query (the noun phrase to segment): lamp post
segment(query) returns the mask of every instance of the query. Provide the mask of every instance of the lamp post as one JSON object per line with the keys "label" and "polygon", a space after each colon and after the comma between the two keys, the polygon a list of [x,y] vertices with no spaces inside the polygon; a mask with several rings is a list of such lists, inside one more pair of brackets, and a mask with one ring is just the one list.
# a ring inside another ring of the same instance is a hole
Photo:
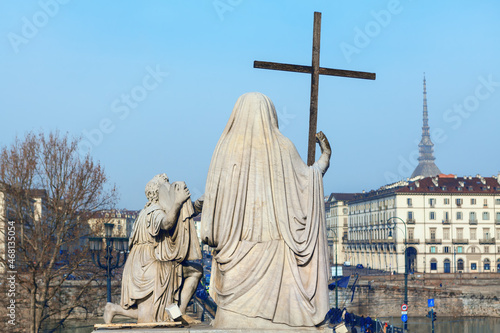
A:
{"label": "lamp post", "polygon": [[[104,223],[105,229],[105,237],[89,237],[89,244],[93,263],[100,268],[106,270],[107,284],[107,302],[111,302],[111,279],[113,270],[122,267],[125,263],[127,257],[128,247],[128,238],[124,237],[112,237],[112,233],[114,225],[113,223]],[[106,242],[105,255],[104,254],[105,264],[101,264],[101,256],[103,239]],[[117,251],[116,261],[113,264],[113,250]],[[121,253],[124,253],[123,259],[121,263],[120,262]]]}
{"label": "lamp post", "polygon": [[[404,304],[408,304],[408,271],[407,250],[407,226],[403,219],[393,216],[388,219],[387,222],[388,227],[391,228],[391,220],[394,219],[399,220],[403,223],[405,227],[404,248],[404,258],[405,268],[404,279],[405,283],[404,290]],[[388,239],[392,239],[392,234],[390,229],[389,232]],[[404,330],[407,331],[407,322],[404,322]],[[393,228],[397,227],[396,226],[396,222],[394,222],[394,224]]]}
{"label": "lamp post", "polygon": [[336,308],[338,309],[338,265],[337,257],[338,245],[338,222],[336,227],[335,234],[335,240],[334,238],[335,244],[335,283],[336,287],[335,288],[335,292]]}

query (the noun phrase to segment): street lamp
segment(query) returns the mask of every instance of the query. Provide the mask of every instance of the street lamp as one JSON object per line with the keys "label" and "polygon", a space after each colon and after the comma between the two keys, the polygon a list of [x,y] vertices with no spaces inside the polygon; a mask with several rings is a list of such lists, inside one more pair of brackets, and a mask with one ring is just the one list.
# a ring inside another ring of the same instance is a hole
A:
{"label": "street lamp", "polygon": [[[112,233],[114,225],[113,223],[105,223],[105,237],[89,237],[89,242],[93,263],[98,267],[106,270],[107,284],[107,302],[111,302],[111,279],[113,270],[122,267],[125,263],[127,257],[128,247],[128,238],[124,237],[112,237]],[[105,264],[101,264],[101,255],[103,239],[106,243],[106,247],[104,259],[106,260]],[[112,262],[113,257],[112,255],[113,249],[117,251],[116,262]],[[120,259],[121,253],[124,253],[122,262],[120,264]]]}
{"label": "street lamp", "polygon": [[[405,282],[404,293],[404,304],[408,304],[408,271],[407,250],[407,227],[406,222],[402,219],[398,217],[393,216],[388,219],[387,222],[388,227],[391,228],[391,220],[394,219],[399,220],[403,223],[405,227],[404,250],[404,257],[405,269],[404,278]],[[389,232],[388,239],[392,239],[392,232],[390,229]],[[407,322],[408,321],[404,322],[404,330],[407,331]],[[394,226],[392,228],[396,228],[396,222],[394,222]]]}

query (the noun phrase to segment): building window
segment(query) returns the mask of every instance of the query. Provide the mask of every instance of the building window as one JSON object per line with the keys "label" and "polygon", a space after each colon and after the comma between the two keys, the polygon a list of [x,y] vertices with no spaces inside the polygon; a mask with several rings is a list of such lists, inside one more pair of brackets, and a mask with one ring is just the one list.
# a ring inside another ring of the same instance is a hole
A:
{"label": "building window", "polygon": [[470,253],[476,253],[476,247],[472,246],[471,248],[470,246]]}
{"label": "building window", "polygon": [[447,191],[447,187],[445,186],[443,186],[442,189],[443,191]]}
{"label": "building window", "polygon": [[497,198],[495,201],[496,206],[497,205],[500,205],[500,198]]}
{"label": "building window", "polygon": [[456,199],[456,204],[457,206],[461,206],[463,203],[463,199],[459,198]]}
{"label": "building window", "polygon": [[444,217],[444,221],[447,222],[449,221],[449,212],[444,212],[443,217]]}
{"label": "building window", "polygon": [[408,220],[413,220],[413,212],[412,211],[408,211],[407,216],[408,216]]}
{"label": "building window", "polygon": [[413,240],[414,238],[414,230],[413,228],[409,228],[408,231],[408,239]]}
{"label": "building window", "polygon": [[476,228],[471,228],[470,231],[470,240],[476,240],[477,238],[477,234],[476,230],[477,232]]}
{"label": "building window", "polygon": [[485,259],[484,262],[484,268],[485,272],[486,270],[490,270],[490,263],[489,259]]}
{"label": "building window", "polygon": [[477,263],[471,263],[471,270],[477,270]]}
{"label": "building window", "polygon": [[500,222],[500,212],[497,212],[496,215],[496,222]]}
{"label": "building window", "polygon": [[444,198],[444,203],[445,205],[449,204],[449,199],[448,198]]}
{"label": "building window", "polygon": [[431,246],[430,249],[430,253],[436,253],[436,246]]}
{"label": "building window", "polygon": [[489,253],[489,246],[484,246],[484,253]]}
{"label": "building window", "polygon": [[407,203],[408,207],[412,207],[412,198],[407,198]]}
{"label": "building window", "polygon": [[443,239],[445,240],[449,240],[450,238],[450,228],[444,228],[443,231]]}
{"label": "building window", "polygon": [[488,199],[484,199],[483,204],[484,207],[487,207],[488,205]]}
{"label": "building window", "polygon": [[471,205],[475,205],[476,203],[476,199],[475,198],[471,198]]}
{"label": "building window", "polygon": [[462,212],[456,212],[456,218],[457,220],[461,220],[463,219],[463,215]]}
{"label": "building window", "polygon": [[463,259],[458,259],[457,264],[457,270],[459,270],[463,271],[464,269],[464,263]]}
{"label": "building window", "polygon": [[483,228],[483,238],[486,239],[490,239],[490,229],[488,228]]}
{"label": "building window", "polygon": [[443,252],[445,253],[449,253],[450,248],[448,246],[444,246],[446,247],[443,247]]}
{"label": "building window", "polygon": [[457,251],[455,252],[459,253],[463,253],[463,247],[461,246],[457,246],[456,250],[457,248]]}
{"label": "building window", "polygon": [[489,212],[483,212],[483,220],[489,220]]}
{"label": "building window", "polygon": [[431,259],[430,268],[432,270],[437,270],[437,262],[434,258],[432,261]]}
{"label": "building window", "polygon": [[431,240],[435,240],[436,238],[436,228],[430,228],[430,234]]}
{"label": "building window", "polygon": [[476,213],[474,212],[470,212],[470,221],[476,221]]}
{"label": "building window", "polygon": [[500,229],[496,229],[496,239],[499,240],[500,240]]}
{"label": "building window", "polygon": [[457,237],[458,239],[462,239],[464,238],[463,235],[463,228],[457,228],[456,231]]}
{"label": "building window", "polygon": [[429,216],[430,220],[435,220],[436,218],[436,213],[434,212],[430,212],[430,218]]}
{"label": "building window", "polygon": [[429,201],[429,205],[432,207],[434,207],[436,202],[436,199],[434,198],[430,198]]}

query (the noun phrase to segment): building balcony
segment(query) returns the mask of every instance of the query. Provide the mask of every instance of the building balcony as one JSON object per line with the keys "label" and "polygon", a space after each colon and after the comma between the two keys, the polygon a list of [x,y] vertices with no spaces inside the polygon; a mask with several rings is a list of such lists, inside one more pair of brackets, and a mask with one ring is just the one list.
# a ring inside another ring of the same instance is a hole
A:
{"label": "building balcony", "polygon": [[472,225],[476,225],[478,224],[478,220],[476,219],[469,219],[469,224]]}
{"label": "building balcony", "polygon": [[482,244],[495,244],[495,238],[489,238],[485,239],[479,239],[479,243]]}
{"label": "building balcony", "polygon": [[430,238],[432,239],[426,239],[426,244],[442,244],[442,239]]}
{"label": "building balcony", "polygon": [[500,225],[500,219],[496,219],[495,222],[495,224]]}
{"label": "building balcony", "polygon": [[415,219],[407,219],[407,224],[415,224]]}
{"label": "building balcony", "polygon": [[458,239],[456,238],[452,240],[452,243],[455,244],[469,244],[469,240],[467,239]]}
{"label": "building balcony", "polygon": [[418,239],[413,238],[411,239],[407,239],[406,243],[409,244],[420,244],[420,240]]}
{"label": "building balcony", "polygon": [[442,224],[450,224],[451,221],[448,219],[444,219],[446,220],[442,220]]}

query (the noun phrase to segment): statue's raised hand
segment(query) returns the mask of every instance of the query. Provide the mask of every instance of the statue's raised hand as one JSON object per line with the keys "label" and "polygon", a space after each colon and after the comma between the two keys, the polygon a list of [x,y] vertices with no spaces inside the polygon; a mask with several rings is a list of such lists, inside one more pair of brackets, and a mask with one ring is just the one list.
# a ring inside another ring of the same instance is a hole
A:
{"label": "statue's raised hand", "polygon": [[316,134],[316,142],[319,143],[320,147],[322,153],[331,154],[331,148],[328,140],[324,133],[321,131]]}
{"label": "statue's raised hand", "polygon": [[316,134],[316,142],[319,143],[321,150],[322,154],[318,160],[315,164],[319,167],[322,172],[322,174],[325,174],[329,166],[331,153],[331,148],[328,140],[325,135],[322,131],[321,131]]}
{"label": "statue's raised hand", "polygon": [[175,182],[174,185],[175,197],[176,203],[181,204],[185,202],[190,196],[190,192],[185,183],[186,182]]}

